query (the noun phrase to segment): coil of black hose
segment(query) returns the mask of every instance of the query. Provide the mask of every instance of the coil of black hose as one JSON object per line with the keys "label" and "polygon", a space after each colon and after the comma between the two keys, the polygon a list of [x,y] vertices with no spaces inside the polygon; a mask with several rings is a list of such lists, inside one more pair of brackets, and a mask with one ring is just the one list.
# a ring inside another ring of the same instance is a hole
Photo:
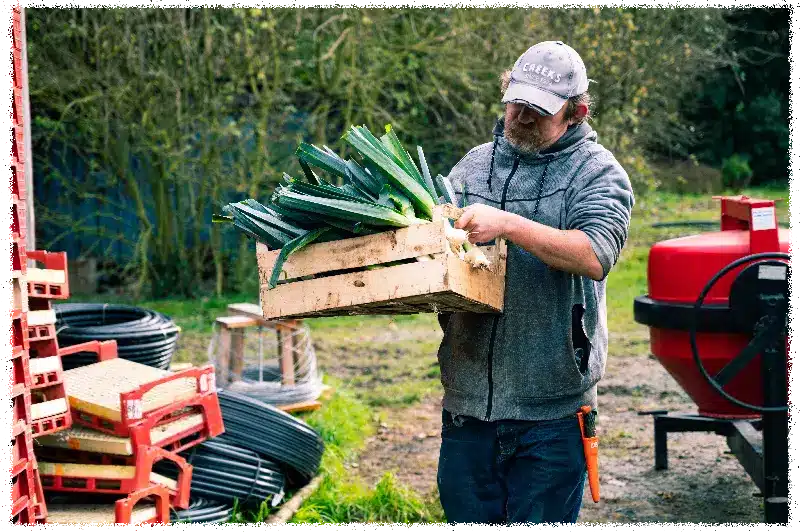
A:
{"label": "coil of black hose", "polygon": [[[285,485],[285,477],[278,464],[262,457],[252,451],[240,447],[215,441],[207,441],[181,454],[193,467],[191,486],[191,495],[228,504],[238,501],[243,506],[257,505],[265,500],[278,502],[283,496]],[[177,470],[175,464],[163,460],[156,465],[155,470],[173,478],[177,478]]]}
{"label": "coil of black hose", "polygon": [[[90,303],[68,303],[53,305],[57,320],[56,327],[59,346],[64,347],[94,340],[117,340],[118,354],[122,358],[161,369],[167,369],[175,351],[180,329],[169,317],[153,310],[125,305]],[[71,369],[96,362],[96,355],[78,353],[63,358],[64,369]]]}
{"label": "coil of black hose", "polygon": [[245,448],[288,467],[287,475],[291,481],[307,482],[317,473],[324,448],[324,443],[316,431],[307,424],[285,412],[263,402],[244,395],[226,390],[220,390],[218,396],[226,431],[214,440]]}
{"label": "coil of black hose", "polygon": [[200,497],[192,497],[188,508],[183,510],[170,509],[171,516],[169,520],[173,523],[196,523],[219,524],[227,523],[231,518],[233,510],[232,506],[223,503],[211,501]]}

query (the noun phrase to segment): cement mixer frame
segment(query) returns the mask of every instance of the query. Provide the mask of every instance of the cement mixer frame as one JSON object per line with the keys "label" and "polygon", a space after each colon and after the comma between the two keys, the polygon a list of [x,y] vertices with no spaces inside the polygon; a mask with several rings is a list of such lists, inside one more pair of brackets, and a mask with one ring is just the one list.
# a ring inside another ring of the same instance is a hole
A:
{"label": "cement mixer frame", "polygon": [[[653,417],[655,446],[655,468],[660,471],[668,468],[667,434],[671,432],[712,432],[725,437],[732,452],[759,489],[764,499],[764,518],[766,523],[788,523],[788,383],[787,366],[789,254],[771,251],[750,254],[726,265],[708,280],[693,305],[682,309],[688,326],[692,357],[697,369],[713,390],[728,401],[748,410],[761,414],[761,419],[740,419],[658,411],[639,412]],[[746,347],[713,375],[704,367],[697,340],[699,318],[707,295],[724,276],[743,266],[731,285],[727,314],[739,331],[752,331],[752,337]],[[741,401],[722,388],[746,368],[760,354],[761,378],[763,385],[763,406]],[[635,303],[637,321],[652,326],[662,325],[652,315],[663,315],[664,308],[651,312],[659,304],[642,295]],[[675,325],[674,316],[669,319],[671,327]]]}

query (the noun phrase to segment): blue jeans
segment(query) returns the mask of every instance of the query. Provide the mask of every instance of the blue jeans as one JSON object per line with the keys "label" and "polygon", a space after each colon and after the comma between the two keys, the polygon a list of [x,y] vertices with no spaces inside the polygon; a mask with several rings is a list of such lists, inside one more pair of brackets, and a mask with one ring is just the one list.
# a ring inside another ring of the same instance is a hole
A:
{"label": "blue jeans", "polygon": [[437,479],[441,503],[449,523],[483,523],[496,524],[519,523],[576,523],[582,501],[586,471],[586,464],[578,421],[576,416],[548,421],[505,421],[487,422],[468,417],[454,416],[443,409],[442,420],[442,438]]}

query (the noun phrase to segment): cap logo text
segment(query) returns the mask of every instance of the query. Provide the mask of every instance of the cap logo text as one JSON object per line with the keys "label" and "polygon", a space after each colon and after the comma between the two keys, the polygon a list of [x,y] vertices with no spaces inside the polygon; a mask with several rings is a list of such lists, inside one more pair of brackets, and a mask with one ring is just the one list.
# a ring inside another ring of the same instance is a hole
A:
{"label": "cap logo text", "polygon": [[[535,79],[534,74],[550,80],[549,83],[556,83],[560,82],[561,74],[556,72],[551,69],[540,64],[530,63],[524,63],[522,69],[528,78]],[[542,81],[541,79],[536,81]]]}

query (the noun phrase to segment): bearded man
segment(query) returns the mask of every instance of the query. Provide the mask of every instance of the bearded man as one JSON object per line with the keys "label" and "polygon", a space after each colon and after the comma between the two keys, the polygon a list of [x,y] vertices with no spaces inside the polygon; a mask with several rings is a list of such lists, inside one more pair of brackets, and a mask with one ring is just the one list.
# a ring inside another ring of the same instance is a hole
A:
{"label": "bearded man", "polygon": [[469,231],[471,243],[488,242],[500,237],[508,241],[507,277],[503,315],[459,313],[439,316],[445,334],[438,353],[444,390],[441,445],[437,480],[442,504],[449,522],[502,523],[575,522],[580,511],[586,474],[586,463],[576,412],[584,405],[597,409],[596,385],[605,371],[608,340],[605,296],[607,275],[616,262],[626,241],[634,198],[629,177],[611,153],[597,142],[597,133],[587,124],[591,102],[585,65],[576,51],[562,42],[546,41],[529,48],[501,78],[505,115],[494,129],[494,141],[474,148],[452,169],[449,178],[462,203],[469,205],[455,226]]}

